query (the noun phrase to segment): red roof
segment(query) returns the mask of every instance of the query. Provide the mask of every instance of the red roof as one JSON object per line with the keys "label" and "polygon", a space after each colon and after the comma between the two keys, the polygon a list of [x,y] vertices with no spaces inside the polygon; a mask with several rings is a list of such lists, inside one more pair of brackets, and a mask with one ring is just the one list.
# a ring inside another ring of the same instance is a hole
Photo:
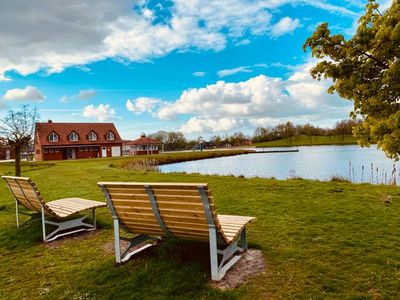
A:
{"label": "red roof", "polygon": [[[61,146],[61,145],[100,144],[109,144],[122,143],[122,140],[116,128],[113,123],[58,123],[48,122],[46,123],[36,123],[36,130],[35,137],[42,146],[56,145]],[[58,136],[58,142],[49,142],[49,135],[54,131]],[[79,138],[78,141],[69,141],[68,137],[72,132],[76,132]],[[88,136],[93,130],[97,135],[97,141],[89,141]],[[107,140],[106,135],[111,131],[114,135],[114,140]]]}
{"label": "red roof", "polygon": [[157,140],[145,137],[141,137],[133,141],[127,142],[123,144],[125,145],[162,145],[162,142],[161,142]]}

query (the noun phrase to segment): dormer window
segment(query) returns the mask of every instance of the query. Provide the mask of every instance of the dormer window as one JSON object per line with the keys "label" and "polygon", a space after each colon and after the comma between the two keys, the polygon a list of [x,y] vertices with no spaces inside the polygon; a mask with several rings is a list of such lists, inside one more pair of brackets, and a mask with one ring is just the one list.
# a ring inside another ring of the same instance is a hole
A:
{"label": "dormer window", "polygon": [[89,133],[88,138],[89,141],[97,141],[97,134],[93,131]]}
{"label": "dormer window", "polygon": [[78,141],[79,139],[78,134],[75,132],[71,132],[69,135],[69,141]]}
{"label": "dormer window", "polygon": [[110,141],[115,139],[115,135],[110,131],[109,131],[106,136],[106,139]]}
{"label": "dormer window", "polygon": [[54,132],[53,132],[48,136],[49,142],[58,142],[58,135]]}

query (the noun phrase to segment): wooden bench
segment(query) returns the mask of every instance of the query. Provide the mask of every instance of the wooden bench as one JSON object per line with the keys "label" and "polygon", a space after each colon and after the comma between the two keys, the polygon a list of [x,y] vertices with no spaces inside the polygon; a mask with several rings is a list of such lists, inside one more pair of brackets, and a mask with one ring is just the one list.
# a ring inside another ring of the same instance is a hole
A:
{"label": "wooden bench", "polygon": [[[211,192],[207,185],[202,183],[149,183],[127,182],[98,182],[99,186],[102,190],[107,201],[107,205],[112,215],[114,221],[115,253],[117,263],[125,262],[135,254],[153,245],[145,242],[164,237],[171,237],[209,242],[211,266],[211,279],[217,281],[221,280],[229,268],[235,264],[241,257],[238,253],[247,250],[246,225],[256,218],[251,217],[224,215],[217,215]],[[121,255],[120,236],[120,225],[128,232],[138,234],[130,240],[130,245]],[[140,247],[132,252],[131,247]]]}
{"label": "wooden bench", "polygon": [[[24,213],[31,216],[30,220],[35,217],[41,217],[42,221],[43,238],[44,242],[49,242],[66,235],[82,231],[90,231],[96,229],[95,208],[106,206],[106,203],[79,198],[67,198],[51,201],[46,203],[41,196],[35,184],[30,178],[24,177],[2,176],[14,197],[16,206],[16,217],[17,227],[20,227],[19,217],[19,213],[18,205],[21,205],[30,211],[36,212],[34,214]],[[75,214],[87,210],[92,210],[93,224],[83,222],[86,216],[59,222],[50,221],[45,218],[46,215],[59,220],[67,218]],[[46,224],[52,225],[58,227],[47,235],[46,235]]]}

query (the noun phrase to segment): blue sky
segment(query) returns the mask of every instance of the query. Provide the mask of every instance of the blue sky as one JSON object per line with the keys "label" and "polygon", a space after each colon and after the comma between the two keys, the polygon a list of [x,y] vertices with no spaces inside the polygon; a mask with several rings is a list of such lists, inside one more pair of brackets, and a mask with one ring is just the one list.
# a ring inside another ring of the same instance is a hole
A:
{"label": "blue sky", "polygon": [[[150,133],[160,130],[178,130],[193,138],[202,135],[206,137],[239,131],[252,134],[256,126],[272,126],[280,122],[311,123],[323,126],[330,126],[340,119],[346,118],[352,107],[351,102],[341,99],[336,95],[327,95],[326,89],[330,82],[318,82],[311,79],[307,70],[316,62],[302,48],[303,43],[320,22],[328,22],[333,32],[351,36],[367,1],[333,0],[303,0],[299,1],[281,0],[213,0],[129,1],[125,0],[107,1],[71,0],[61,6],[51,0],[31,1],[14,0],[0,2],[0,115],[22,104],[36,105],[43,120],[51,119],[56,122],[115,122],[123,138],[136,138],[141,132]],[[387,8],[392,1],[385,0],[378,2]]]}

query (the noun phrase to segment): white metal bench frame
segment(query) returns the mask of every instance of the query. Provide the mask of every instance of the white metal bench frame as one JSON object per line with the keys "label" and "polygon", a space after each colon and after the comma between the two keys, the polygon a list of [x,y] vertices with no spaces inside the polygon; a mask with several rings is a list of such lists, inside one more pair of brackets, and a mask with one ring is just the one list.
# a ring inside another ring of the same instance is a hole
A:
{"label": "white metal bench frame", "polygon": [[[199,185],[198,188],[207,220],[209,231],[209,245],[210,253],[211,279],[214,281],[220,281],[225,275],[228,270],[240,259],[243,252],[247,251],[248,247],[247,242],[246,227],[244,226],[238,235],[238,238],[229,244],[223,240],[217,230],[206,191],[203,185]],[[121,222],[114,207],[110,194],[107,189],[107,183],[97,183],[104,194],[109,209],[113,218],[115,249],[115,257],[117,263],[123,263],[127,261],[133,256],[154,245],[154,241],[162,240],[160,236],[155,237],[145,234],[139,234],[130,239],[121,237],[120,232],[120,225],[123,227],[124,231],[129,232]],[[173,237],[163,222],[158,210],[156,201],[150,185],[144,184],[146,190],[151,204],[153,212],[160,226],[167,237]],[[129,241],[130,245],[121,254],[121,239]],[[131,252],[130,249],[150,240],[153,243],[147,243]],[[222,256],[219,262],[218,255]]]}
{"label": "white metal bench frame", "polygon": [[[15,200],[16,212],[16,224],[18,228],[26,224],[31,221],[41,219],[42,227],[42,236],[44,242],[50,242],[60,237],[84,231],[92,231],[97,230],[95,208],[106,205],[104,204],[91,208],[87,208],[92,211],[92,217],[93,223],[91,224],[83,222],[87,217],[89,215],[69,220],[59,222],[46,220],[46,213],[61,220],[62,218],[52,211],[51,211],[42,198],[35,185],[30,178],[25,177],[3,176],[2,177],[6,182]],[[23,188],[17,180],[22,180],[30,184],[35,192],[35,200],[40,203],[40,211],[32,214],[19,211],[19,202],[15,194],[8,181],[11,180],[17,184],[20,188],[21,192],[29,202],[28,197],[26,196]],[[19,214],[29,215],[30,219],[21,224],[20,223]],[[46,231],[46,224],[57,227],[47,234]],[[69,215],[75,214],[73,213]]]}

